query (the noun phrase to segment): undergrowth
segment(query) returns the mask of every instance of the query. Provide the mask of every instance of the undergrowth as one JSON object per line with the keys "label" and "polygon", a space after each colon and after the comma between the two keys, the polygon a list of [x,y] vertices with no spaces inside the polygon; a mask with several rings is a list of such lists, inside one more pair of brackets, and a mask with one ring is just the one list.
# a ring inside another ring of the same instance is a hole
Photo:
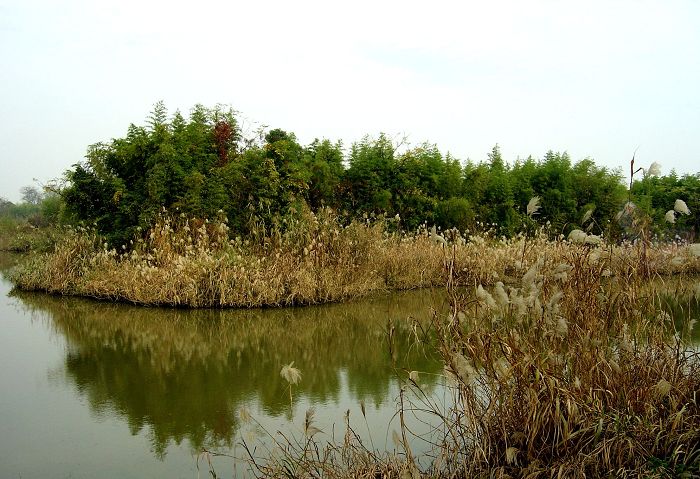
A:
{"label": "undergrowth", "polygon": [[126,301],[139,304],[199,307],[238,307],[283,306],[332,302],[359,297],[372,292],[444,285],[447,278],[442,262],[447,251],[452,257],[448,280],[455,285],[513,283],[537,257],[561,264],[575,252],[586,252],[586,263],[592,274],[629,280],[641,274],[674,274],[700,271],[700,251],[696,246],[671,243],[649,247],[635,243],[609,244],[591,235],[551,238],[544,228],[530,236],[520,235],[511,239],[496,236],[489,232],[471,233],[449,230],[442,232],[424,227],[412,233],[400,232],[400,219],[378,219],[344,225],[332,210],[323,210],[315,214],[309,211],[300,212],[282,228],[267,230],[261,227],[245,238],[231,237],[225,216],[211,221],[163,214],[153,227],[119,248],[109,248],[93,230],[83,228],[65,229],[60,239],[53,239],[50,253],[33,253],[13,275],[14,283],[22,289]]}

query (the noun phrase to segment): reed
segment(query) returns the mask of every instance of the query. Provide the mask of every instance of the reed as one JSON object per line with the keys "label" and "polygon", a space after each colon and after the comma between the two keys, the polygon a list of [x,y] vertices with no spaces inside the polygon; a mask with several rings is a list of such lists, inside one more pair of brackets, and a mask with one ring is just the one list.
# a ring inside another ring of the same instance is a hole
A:
{"label": "reed", "polygon": [[[249,238],[231,237],[225,217],[210,221],[163,214],[152,228],[118,249],[107,247],[93,230],[82,228],[66,229],[49,253],[34,253],[13,275],[14,283],[22,289],[123,301],[139,304],[197,307],[248,307],[314,304],[347,300],[379,291],[444,285],[446,281],[462,286],[512,284],[536,258],[542,258],[550,264],[562,264],[572,255],[584,255],[592,273],[607,277],[632,279],[642,274],[665,275],[700,271],[700,259],[697,248],[679,243],[641,245],[637,243],[612,244],[582,232],[583,237],[554,237],[544,228],[529,236],[521,235],[510,239],[499,237],[488,231],[475,234],[453,230],[441,232],[424,227],[414,232],[400,232],[398,220],[375,219],[344,224],[331,209],[315,213],[304,211],[289,219],[284,228],[255,229]],[[442,267],[448,256],[451,262],[449,272]]]}
{"label": "reed", "polygon": [[700,473],[700,355],[689,339],[695,321],[674,322],[661,307],[660,295],[637,277],[620,274],[609,280],[602,276],[591,251],[571,251],[563,264],[540,260],[530,264],[518,282],[510,286],[497,285],[490,292],[481,286],[474,297],[452,291],[452,313],[448,321],[436,320],[441,353],[455,392],[455,407],[441,413],[445,419],[445,432],[435,462],[443,465],[440,474],[474,477],[684,477]]}
{"label": "reed", "polygon": [[[603,277],[591,256],[596,251],[571,249],[564,264],[541,259],[522,265],[519,280],[509,285],[498,282],[492,287],[450,288],[451,312],[447,315],[434,314],[433,324],[444,365],[444,377],[453,400],[444,403],[434,397],[433,392],[421,385],[417,371],[408,372],[399,400],[399,419],[417,409],[432,416],[437,421],[431,436],[412,437],[401,421],[401,433],[394,433],[398,453],[380,453],[363,445],[347,421],[343,440],[326,445],[310,437],[271,436],[276,453],[262,457],[248,456],[253,471],[260,477],[433,477],[437,478],[588,477],[697,477],[700,473],[700,351],[691,340],[695,321],[685,312],[673,319],[663,297],[673,285],[658,287],[639,277]],[[675,292],[695,305],[700,299],[700,283],[686,276],[676,283]],[[431,447],[427,457],[416,458],[409,444],[426,440]],[[451,257],[444,263],[447,271],[456,271]],[[417,399],[407,400],[409,388]]]}

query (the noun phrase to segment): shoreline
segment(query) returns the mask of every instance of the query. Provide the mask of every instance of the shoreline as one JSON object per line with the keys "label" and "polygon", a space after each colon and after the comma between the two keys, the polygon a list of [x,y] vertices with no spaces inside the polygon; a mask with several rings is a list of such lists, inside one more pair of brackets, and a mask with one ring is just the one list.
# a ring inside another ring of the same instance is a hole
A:
{"label": "shoreline", "polygon": [[627,281],[642,277],[700,273],[700,258],[697,246],[672,244],[642,248],[637,245],[581,244],[561,239],[551,240],[542,235],[531,238],[498,239],[475,235],[468,240],[437,241],[428,233],[412,235],[386,234],[381,228],[356,224],[329,237],[321,232],[302,244],[283,243],[262,248],[244,244],[240,240],[222,241],[217,238],[178,238],[182,233],[165,230],[166,238],[157,238],[149,244],[140,243],[133,249],[120,254],[105,247],[94,233],[84,230],[69,230],[50,253],[31,253],[7,275],[15,288],[64,296],[84,297],[100,301],[119,302],[147,307],[188,308],[269,308],[339,303],[376,294],[430,287],[445,287],[449,280],[455,286],[473,287],[515,283],[535,265],[546,265],[556,271],[557,281],[566,280],[573,264],[590,274]]}

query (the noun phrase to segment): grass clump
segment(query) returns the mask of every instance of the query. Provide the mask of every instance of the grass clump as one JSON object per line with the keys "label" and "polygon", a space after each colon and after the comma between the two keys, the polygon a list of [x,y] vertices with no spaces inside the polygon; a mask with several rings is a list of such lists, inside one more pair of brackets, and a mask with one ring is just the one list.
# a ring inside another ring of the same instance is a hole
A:
{"label": "grass clump", "polygon": [[431,241],[426,232],[404,237],[388,233],[386,222],[354,222],[344,226],[332,211],[326,209],[320,213],[303,212],[283,229],[268,231],[261,228],[248,238],[230,238],[226,218],[213,221],[163,215],[149,231],[119,249],[109,248],[93,231],[80,228],[69,230],[51,253],[31,256],[12,277],[19,288],[126,301],[141,304],[201,307],[238,307],[281,306],[332,302],[361,296],[373,291],[422,287],[438,284],[442,281],[440,246]]}
{"label": "grass clump", "polygon": [[480,287],[475,298],[453,293],[451,321],[436,321],[446,371],[454,382],[455,406],[445,414],[445,432],[437,462],[442,465],[441,474],[456,474],[468,477],[689,477],[700,473],[700,355],[689,339],[694,322],[688,318],[678,326],[662,308],[658,293],[645,288],[645,281],[620,275],[609,281],[600,275],[589,251],[570,254],[567,262],[557,265],[541,260],[530,265],[517,284],[510,286],[497,285],[489,291]]}

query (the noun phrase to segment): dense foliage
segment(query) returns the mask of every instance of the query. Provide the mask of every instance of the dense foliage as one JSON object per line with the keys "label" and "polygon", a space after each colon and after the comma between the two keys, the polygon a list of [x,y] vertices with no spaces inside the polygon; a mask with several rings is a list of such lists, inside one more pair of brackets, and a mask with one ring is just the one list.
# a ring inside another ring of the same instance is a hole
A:
{"label": "dense foliage", "polygon": [[[573,163],[567,153],[547,152],[541,160],[530,157],[508,165],[495,145],[486,162],[464,164],[430,143],[400,149],[385,135],[362,138],[345,152],[341,143],[317,139],[304,147],[293,134],[276,128],[249,138],[243,134],[236,113],[232,109],[195,106],[187,119],[178,112],[169,117],[163,103],[158,103],[144,126],[130,125],[126,137],[90,146],[85,161],[75,165],[67,174],[62,194],[69,213],[78,219],[95,225],[114,245],[125,244],[141,228],[146,229],[163,208],[196,217],[227,216],[233,232],[244,235],[252,231],[283,229],[289,219],[306,208],[314,210],[327,205],[355,219],[374,214],[399,215],[404,230],[413,230],[423,223],[469,230],[481,222],[508,236],[533,226],[524,208],[533,196],[541,196],[540,223],[549,222],[555,235],[579,227],[585,211],[592,209],[596,233],[610,230],[610,221],[627,199],[621,173],[597,166],[590,158]],[[698,230],[697,199],[699,176],[671,177],[646,178],[633,186],[643,196],[651,216],[661,218],[677,198],[685,199],[694,215],[672,226],[673,234]]]}
{"label": "dense foliage", "polygon": [[[663,177],[647,175],[632,184],[631,194],[636,204],[646,212],[652,219],[653,231],[657,234],[667,238],[678,237],[692,241],[697,240],[697,235],[700,231],[700,174],[679,176],[673,172]],[[675,201],[679,199],[684,201],[689,211],[689,215],[676,212],[674,223],[669,223],[665,216],[669,210],[673,209]]]}

